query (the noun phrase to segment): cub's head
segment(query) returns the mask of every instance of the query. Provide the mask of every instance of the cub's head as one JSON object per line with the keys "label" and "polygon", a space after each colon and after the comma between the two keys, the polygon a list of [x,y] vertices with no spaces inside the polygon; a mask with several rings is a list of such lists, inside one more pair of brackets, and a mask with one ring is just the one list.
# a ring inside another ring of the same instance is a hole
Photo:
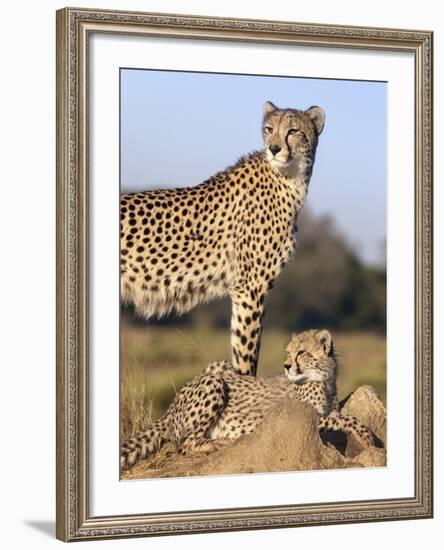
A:
{"label": "cub's head", "polygon": [[337,364],[331,334],[326,330],[310,330],[297,334],[293,334],[292,338],[286,348],[287,357],[284,365],[286,376],[290,381],[302,384],[312,381],[328,382],[333,380],[336,376]]}
{"label": "cub's head", "polygon": [[262,128],[266,158],[274,169],[288,176],[296,176],[313,165],[318,138],[324,127],[325,115],[320,107],[314,106],[304,111],[293,109],[279,109],[269,101],[264,104],[264,116]]}

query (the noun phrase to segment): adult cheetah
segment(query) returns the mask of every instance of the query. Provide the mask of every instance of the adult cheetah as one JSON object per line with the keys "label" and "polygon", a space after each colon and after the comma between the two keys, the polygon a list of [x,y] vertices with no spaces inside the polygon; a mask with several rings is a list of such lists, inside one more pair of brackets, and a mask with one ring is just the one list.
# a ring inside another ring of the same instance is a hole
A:
{"label": "adult cheetah", "polygon": [[331,430],[351,433],[365,446],[377,445],[378,441],[370,430],[364,426],[355,417],[342,415],[338,410],[338,402],[336,388],[337,363],[331,335],[327,330],[310,330],[293,336],[287,347],[287,359],[285,365],[285,374],[267,379],[241,375],[226,361],[211,363],[203,372],[180,390],[165,414],[147,430],[126,441],[121,448],[121,465],[123,469],[130,468],[139,460],[156,452],[166,440],[171,441],[182,453],[193,452],[204,453],[213,451],[229,442],[254,431],[262,421],[267,412],[284,398],[296,399],[313,405],[321,417],[319,425],[320,430]]}
{"label": "adult cheetah", "polygon": [[121,195],[121,296],[123,301],[133,303],[137,311],[147,318],[164,315],[172,311],[181,314],[202,303],[229,294],[232,304],[231,331],[232,365],[241,374],[256,374],[260,345],[265,297],[295,248],[296,218],[305,203],[319,136],[324,126],[324,112],[318,107],[312,107],[305,111],[279,108],[267,101],[264,107],[263,128],[264,150],[250,154],[198,186],[187,188],[146,191]]}

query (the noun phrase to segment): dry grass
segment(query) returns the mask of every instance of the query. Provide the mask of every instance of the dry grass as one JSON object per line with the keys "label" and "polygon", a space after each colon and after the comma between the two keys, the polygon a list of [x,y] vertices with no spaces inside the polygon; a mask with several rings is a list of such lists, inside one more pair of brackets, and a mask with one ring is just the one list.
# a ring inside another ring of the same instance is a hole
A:
{"label": "dry grass", "polygon": [[[200,327],[189,327],[185,328],[154,326],[139,326],[122,321],[121,332],[121,435],[123,439],[140,430],[145,428],[154,420],[164,413],[179,388],[197,374],[212,361],[219,359],[228,359],[230,355],[229,330],[211,330]],[[340,357],[340,371],[338,385],[339,397],[343,398],[358,386],[364,384],[372,384],[385,402],[386,366],[386,339],[376,334],[359,332],[360,333],[334,333],[334,338]],[[267,330],[263,336],[260,362],[258,371],[261,376],[267,376],[281,372],[285,356],[284,349],[291,334]]]}

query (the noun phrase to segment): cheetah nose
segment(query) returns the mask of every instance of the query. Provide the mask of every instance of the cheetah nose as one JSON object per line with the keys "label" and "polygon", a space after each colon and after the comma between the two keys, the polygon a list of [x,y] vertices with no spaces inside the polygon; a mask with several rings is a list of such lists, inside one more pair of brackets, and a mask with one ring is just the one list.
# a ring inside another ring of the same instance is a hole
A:
{"label": "cheetah nose", "polygon": [[281,151],[281,147],[278,145],[271,145],[270,144],[269,149],[273,155],[275,155]]}
{"label": "cheetah nose", "polygon": [[284,367],[288,372],[290,370],[291,366],[290,364],[286,363],[285,362]]}

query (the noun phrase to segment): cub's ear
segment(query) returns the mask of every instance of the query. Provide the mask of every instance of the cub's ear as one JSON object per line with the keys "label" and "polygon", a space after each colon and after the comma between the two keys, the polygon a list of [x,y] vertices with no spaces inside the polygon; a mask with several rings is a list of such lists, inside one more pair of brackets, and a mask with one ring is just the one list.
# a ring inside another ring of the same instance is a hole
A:
{"label": "cub's ear", "polygon": [[313,106],[308,109],[305,112],[313,122],[316,130],[317,135],[320,135],[324,127],[325,121],[325,113],[319,106]]}
{"label": "cub's ear", "polygon": [[271,113],[278,109],[277,108],[272,102],[268,101],[264,104],[263,108],[263,112],[264,116],[266,116]]}
{"label": "cub's ear", "polygon": [[331,353],[332,349],[332,337],[329,331],[327,330],[322,330],[318,332],[318,339],[323,348],[325,354],[328,355]]}

